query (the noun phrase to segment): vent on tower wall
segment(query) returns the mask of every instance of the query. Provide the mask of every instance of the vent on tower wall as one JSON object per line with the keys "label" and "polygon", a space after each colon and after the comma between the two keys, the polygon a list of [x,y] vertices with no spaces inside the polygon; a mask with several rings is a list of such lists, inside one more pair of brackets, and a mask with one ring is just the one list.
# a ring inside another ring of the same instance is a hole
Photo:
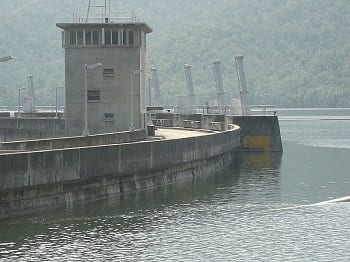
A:
{"label": "vent on tower wall", "polygon": [[104,113],[104,121],[107,122],[114,122],[114,113]]}
{"label": "vent on tower wall", "polygon": [[89,90],[87,96],[88,94],[88,101],[91,102],[100,102],[100,91],[98,90]]}
{"label": "vent on tower wall", "polygon": [[106,68],[104,69],[103,70],[103,76],[106,77],[114,77],[114,69],[112,68]]}

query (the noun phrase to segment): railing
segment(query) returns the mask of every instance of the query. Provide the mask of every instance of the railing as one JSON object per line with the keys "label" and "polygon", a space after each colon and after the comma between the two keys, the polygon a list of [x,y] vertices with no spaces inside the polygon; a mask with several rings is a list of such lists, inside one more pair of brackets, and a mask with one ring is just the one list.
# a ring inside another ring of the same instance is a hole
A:
{"label": "railing", "polygon": [[250,115],[275,115],[277,112],[274,105],[250,105],[249,108]]}
{"label": "railing", "polygon": [[5,111],[9,111],[9,106],[0,106],[0,112]]}
{"label": "railing", "polygon": [[[214,106],[202,105],[184,106],[180,106],[176,105],[174,106],[163,106],[161,110],[152,110],[153,113],[164,113],[187,114],[212,114],[233,115],[242,115],[241,107],[227,106]],[[273,105],[251,105],[247,108],[249,108],[249,115],[275,115],[277,112]]]}
{"label": "railing", "polygon": [[130,23],[138,22],[138,20],[136,16],[133,12],[109,12],[105,13],[92,13],[88,15],[87,14],[77,13],[73,13],[73,23],[113,23],[132,22]]}
{"label": "railing", "polygon": [[[23,118],[45,117],[56,117],[56,106],[35,106],[34,108],[34,112],[32,113],[27,113],[23,112],[23,106],[20,106],[19,110],[18,111],[18,106],[0,106],[0,118],[8,117]],[[60,118],[64,118],[65,116],[65,107],[63,106],[58,106],[57,109],[57,117]]]}
{"label": "railing", "polygon": [[218,106],[198,105],[195,105],[191,106],[164,106],[162,110],[153,110],[153,112],[171,113],[182,114],[219,114],[228,115],[237,114],[236,111],[238,111],[234,108],[230,106]]}

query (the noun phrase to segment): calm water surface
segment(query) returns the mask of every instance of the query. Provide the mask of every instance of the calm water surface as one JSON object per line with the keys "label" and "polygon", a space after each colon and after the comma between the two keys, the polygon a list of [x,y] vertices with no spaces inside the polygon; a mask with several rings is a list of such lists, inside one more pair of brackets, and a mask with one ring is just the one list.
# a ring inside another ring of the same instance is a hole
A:
{"label": "calm water surface", "polygon": [[311,204],[330,199],[350,195],[350,109],[343,110],[279,110],[280,123],[284,147],[284,154],[270,154],[252,153],[239,155],[236,163],[229,169],[219,174],[135,194],[130,194],[68,210],[62,210],[0,221],[0,261],[200,261],[350,261],[350,203],[327,204],[315,206]]}

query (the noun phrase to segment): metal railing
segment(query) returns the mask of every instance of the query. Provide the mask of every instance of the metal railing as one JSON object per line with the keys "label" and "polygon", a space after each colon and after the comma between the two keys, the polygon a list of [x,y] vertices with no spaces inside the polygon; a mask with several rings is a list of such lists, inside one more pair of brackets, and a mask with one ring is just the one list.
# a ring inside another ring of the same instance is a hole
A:
{"label": "metal railing", "polygon": [[172,106],[165,106],[160,110],[153,110],[153,112],[160,113],[165,113],[186,114],[219,114],[228,115],[237,114],[233,112],[237,109],[229,106],[213,106],[203,105],[183,106],[174,105]]}
{"label": "metal railing", "polygon": [[92,13],[87,16],[86,14],[80,13],[73,13],[73,23],[119,23],[126,22],[133,23],[138,22],[138,20],[136,16],[133,12],[109,12],[105,13],[100,12],[102,13]]}
{"label": "metal railing", "polygon": [[274,105],[250,105],[248,106],[249,110],[249,114],[252,115],[275,115],[277,113],[276,109]]}
{"label": "metal railing", "polygon": [[[187,114],[212,114],[233,115],[242,115],[241,107],[227,106],[212,106],[204,105],[182,106],[174,105],[172,106],[165,106],[160,110],[153,110],[153,112],[164,113]],[[247,107],[249,111],[249,115],[255,115],[253,116],[262,115],[275,115],[277,112],[273,105],[252,105]]]}

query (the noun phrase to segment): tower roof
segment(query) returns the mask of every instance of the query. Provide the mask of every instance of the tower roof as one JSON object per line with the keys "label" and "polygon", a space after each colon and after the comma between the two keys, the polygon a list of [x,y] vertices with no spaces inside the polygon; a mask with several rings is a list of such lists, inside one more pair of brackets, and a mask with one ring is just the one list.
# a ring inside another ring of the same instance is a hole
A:
{"label": "tower roof", "polygon": [[80,29],[87,28],[97,28],[102,27],[106,28],[111,27],[121,27],[126,28],[124,27],[131,28],[136,28],[140,29],[146,33],[150,33],[153,31],[152,28],[145,23],[141,22],[121,23],[76,23],[72,22],[74,23],[56,23],[56,26],[64,30],[75,29],[82,28]]}
{"label": "tower roof", "polygon": [[97,28],[102,27],[106,28],[111,27],[116,27],[120,28],[121,27],[136,28],[140,29],[146,33],[150,33],[153,31],[152,28],[145,23],[138,20],[136,16],[133,12],[109,12],[107,13],[93,13],[86,16],[78,13],[73,13],[73,22],[63,23],[57,23],[56,26],[64,30],[70,29],[85,28]]}

